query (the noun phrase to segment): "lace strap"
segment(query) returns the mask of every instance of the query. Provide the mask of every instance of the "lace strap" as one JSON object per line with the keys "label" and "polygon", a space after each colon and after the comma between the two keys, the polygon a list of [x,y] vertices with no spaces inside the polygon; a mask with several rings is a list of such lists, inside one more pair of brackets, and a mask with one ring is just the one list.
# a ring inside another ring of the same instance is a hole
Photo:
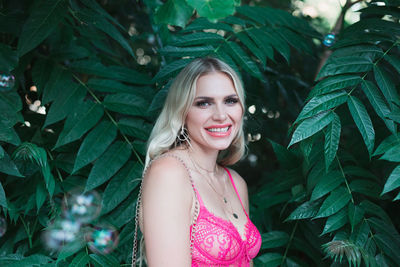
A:
{"label": "lace strap", "polygon": [[248,217],[248,215],[242,201],[237,189],[237,188],[233,180],[233,178],[229,170],[227,169],[229,168],[224,167],[224,168],[228,174],[229,177],[231,182],[238,197],[244,211],[247,217]]}
{"label": "lace strap", "polygon": [[138,220],[139,207],[141,203],[142,189],[143,179],[146,173],[150,166],[155,160],[168,156],[172,157],[178,160],[186,169],[191,182],[191,184],[195,194],[195,204],[194,217],[192,221],[192,228],[190,240],[190,245],[191,257],[193,252],[194,240],[196,230],[198,214],[199,214],[199,203],[197,195],[197,191],[194,185],[193,179],[190,171],[185,162],[178,156],[174,154],[167,153],[160,155],[150,161],[143,172],[142,179],[139,190],[136,207],[135,218],[135,229],[133,243],[132,261],[131,266],[134,267],[136,266],[136,256],[137,242]]}

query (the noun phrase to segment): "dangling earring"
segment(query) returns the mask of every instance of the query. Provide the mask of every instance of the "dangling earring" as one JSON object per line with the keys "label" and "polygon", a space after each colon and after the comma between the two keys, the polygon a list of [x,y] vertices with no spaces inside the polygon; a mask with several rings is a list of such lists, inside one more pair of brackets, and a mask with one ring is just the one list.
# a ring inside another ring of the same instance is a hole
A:
{"label": "dangling earring", "polygon": [[180,130],[177,136],[177,138],[179,142],[179,143],[188,142],[189,142],[189,137],[187,131],[187,129],[183,126],[185,125],[182,125]]}

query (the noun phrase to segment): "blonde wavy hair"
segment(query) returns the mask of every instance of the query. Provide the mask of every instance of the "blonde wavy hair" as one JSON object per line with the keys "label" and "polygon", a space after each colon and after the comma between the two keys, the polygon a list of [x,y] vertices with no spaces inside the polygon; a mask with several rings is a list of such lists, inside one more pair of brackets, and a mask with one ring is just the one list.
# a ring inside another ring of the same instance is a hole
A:
{"label": "blonde wavy hair", "polygon": [[[177,138],[185,122],[189,109],[193,104],[196,92],[196,86],[198,78],[203,75],[214,72],[221,72],[226,74],[231,78],[244,113],[245,109],[245,95],[242,83],[236,72],[226,63],[216,58],[208,57],[203,58],[198,58],[189,63],[177,76],[170,87],[168,93],[164,106],[152,130],[148,143],[146,157],[146,167],[151,160],[165,152],[179,145]],[[245,145],[243,127],[243,115],[242,117],[241,126],[236,136],[229,147],[225,151],[220,151],[217,162],[223,166],[235,164],[244,155],[245,149]]]}

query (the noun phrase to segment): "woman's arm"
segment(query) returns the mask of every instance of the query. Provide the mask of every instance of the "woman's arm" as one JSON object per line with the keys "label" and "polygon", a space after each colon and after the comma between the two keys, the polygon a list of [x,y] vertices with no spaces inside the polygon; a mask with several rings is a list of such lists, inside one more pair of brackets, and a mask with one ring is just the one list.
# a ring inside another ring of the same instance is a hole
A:
{"label": "woman's arm", "polygon": [[166,157],[157,160],[151,165],[144,178],[143,182],[142,203],[144,224],[143,225],[147,261],[150,267],[156,266],[163,266],[186,267],[191,265],[190,244],[190,234],[192,194],[192,189],[189,177],[187,171],[183,165],[174,158]]}

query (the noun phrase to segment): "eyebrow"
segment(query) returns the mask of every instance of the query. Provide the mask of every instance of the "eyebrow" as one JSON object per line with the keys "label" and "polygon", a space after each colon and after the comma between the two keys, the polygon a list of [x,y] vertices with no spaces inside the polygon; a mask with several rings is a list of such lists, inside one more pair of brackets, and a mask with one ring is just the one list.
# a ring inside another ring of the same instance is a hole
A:
{"label": "eyebrow", "polygon": [[[203,96],[199,96],[194,99],[196,100],[202,99],[205,100],[210,100],[214,99],[211,97]],[[232,94],[230,95],[229,95],[223,98],[239,97],[238,96],[237,94]]]}

